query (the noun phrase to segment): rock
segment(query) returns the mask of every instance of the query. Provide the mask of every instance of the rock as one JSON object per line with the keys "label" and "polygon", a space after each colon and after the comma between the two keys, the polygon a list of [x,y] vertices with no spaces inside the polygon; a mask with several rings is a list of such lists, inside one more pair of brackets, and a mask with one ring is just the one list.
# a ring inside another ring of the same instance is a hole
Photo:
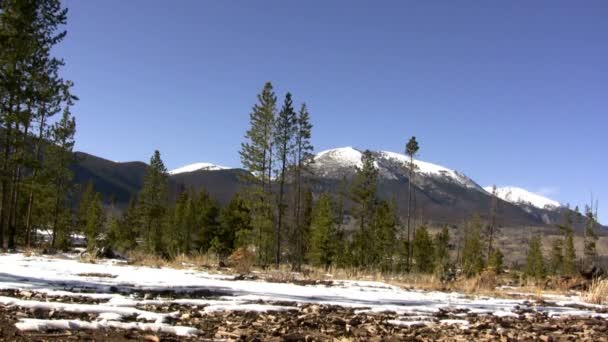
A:
{"label": "rock", "polygon": [[156,342],[160,342],[160,338],[158,336],[152,335],[146,335],[142,337],[145,341]]}

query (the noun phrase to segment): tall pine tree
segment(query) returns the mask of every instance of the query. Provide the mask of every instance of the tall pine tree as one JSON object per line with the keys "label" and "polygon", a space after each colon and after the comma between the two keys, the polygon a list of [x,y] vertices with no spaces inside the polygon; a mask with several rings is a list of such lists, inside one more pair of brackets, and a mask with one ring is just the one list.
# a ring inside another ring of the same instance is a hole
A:
{"label": "tall pine tree", "polygon": [[285,194],[285,185],[290,162],[289,157],[292,153],[294,148],[295,136],[297,132],[297,117],[293,108],[292,97],[288,92],[285,97],[284,103],[275,123],[274,140],[277,162],[278,162],[277,175],[278,186],[277,211],[276,244],[276,251],[275,263],[279,266],[281,259],[281,252],[282,232],[285,217],[286,205],[284,200]]}
{"label": "tall pine tree", "polygon": [[412,210],[412,188],[416,166],[414,162],[414,156],[418,153],[419,149],[419,145],[415,137],[416,136],[412,136],[406,145],[405,152],[410,158],[410,162],[408,164],[409,175],[408,182],[408,193],[407,216],[407,244],[408,248],[407,255],[407,265],[406,265],[408,272],[411,268],[412,248],[410,237],[411,227],[410,229]]}
{"label": "tall pine tree", "polygon": [[141,231],[145,237],[146,248],[149,252],[161,255],[167,253],[163,244],[163,233],[168,206],[168,174],[160,155],[160,151],[156,150],[151,158],[143,183],[143,187],[138,196],[138,207]]}

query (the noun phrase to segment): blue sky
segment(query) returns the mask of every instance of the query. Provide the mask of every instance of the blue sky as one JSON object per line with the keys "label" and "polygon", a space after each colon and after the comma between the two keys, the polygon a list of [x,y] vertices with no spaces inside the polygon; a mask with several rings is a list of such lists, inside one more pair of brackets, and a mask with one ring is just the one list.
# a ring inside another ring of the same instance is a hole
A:
{"label": "blue sky", "polygon": [[346,146],[401,152],[408,137],[416,135],[421,145],[420,158],[462,171],[482,185],[515,185],[539,192],[559,201],[580,204],[588,203],[592,192],[600,201],[600,218],[608,222],[608,189],[606,156],[608,119],[608,10],[607,1],[490,1],[142,1],[90,1],[66,0],[69,11],[68,36],[56,52],[66,60],[65,76],[76,83],[75,93],[81,98],[74,110],[78,122],[77,149],[117,161],[148,160],[155,148],[160,150],[168,169],[203,160],[230,166],[240,166],[238,151],[247,126],[250,109],[265,81],[272,81],[280,97],[287,91],[292,92],[296,103],[307,102],[315,125],[313,141],[317,150]]}

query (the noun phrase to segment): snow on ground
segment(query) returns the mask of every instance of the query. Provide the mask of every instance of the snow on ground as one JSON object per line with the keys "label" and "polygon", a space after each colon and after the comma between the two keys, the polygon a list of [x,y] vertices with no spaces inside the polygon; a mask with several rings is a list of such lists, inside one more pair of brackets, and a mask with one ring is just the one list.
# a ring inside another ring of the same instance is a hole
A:
{"label": "snow on ground", "polygon": [[223,166],[211,163],[203,162],[198,162],[200,163],[195,163],[183,166],[179,168],[167,172],[172,175],[183,173],[192,172],[200,170],[213,171],[231,169],[230,167]]}
{"label": "snow on ground", "polygon": [[[559,202],[553,200],[521,188],[510,186],[496,187],[496,196],[501,199],[514,204],[527,204],[542,209],[552,209],[562,206]],[[483,187],[487,192],[491,193],[494,191],[492,186]]]}
{"label": "snow on ground", "polygon": [[[146,304],[178,304],[200,308],[201,314],[210,314],[219,311],[285,311],[300,310],[299,304],[328,304],[354,308],[359,312],[374,312],[393,311],[402,317],[393,323],[399,325],[417,325],[434,320],[432,315],[442,310],[462,310],[472,313],[502,316],[516,316],[518,308],[529,304],[522,300],[485,297],[470,297],[458,293],[428,292],[408,290],[380,282],[358,281],[334,281],[334,286],[317,285],[305,286],[286,283],[269,283],[261,281],[236,280],[230,275],[211,274],[190,269],[155,268],[124,265],[111,260],[100,262],[96,264],[82,263],[73,258],[54,258],[16,254],[0,254],[0,289],[10,289],[44,294],[48,296],[78,296],[107,301],[96,304],[82,304],[39,300],[35,297],[24,299],[0,296],[0,305],[92,314],[98,318],[92,322],[73,320],[46,320],[22,319],[17,327],[23,330],[43,330],[53,326],[65,329],[95,329],[109,327],[169,332],[179,335],[189,335],[197,333],[195,328],[171,325],[168,320],[179,316],[179,312],[160,313],[144,310]],[[584,304],[578,297],[551,297],[555,304],[531,305],[531,309],[547,313],[550,317],[569,316],[594,316],[608,319],[608,315],[594,312],[597,307]],[[438,324],[457,324],[466,328],[468,321],[459,319],[439,321]],[[128,317],[137,318],[137,322],[124,322]],[[141,295],[154,293],[154,298]]]}

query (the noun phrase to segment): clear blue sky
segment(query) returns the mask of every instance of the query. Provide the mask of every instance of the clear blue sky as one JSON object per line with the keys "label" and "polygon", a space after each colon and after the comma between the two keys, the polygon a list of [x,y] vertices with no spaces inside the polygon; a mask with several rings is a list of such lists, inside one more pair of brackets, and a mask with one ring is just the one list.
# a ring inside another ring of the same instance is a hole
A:
{"label": "clear blue sky", "polygon": [[65,76],[76,82],[75,93],[81,98],[74,110],[78,120],[77,149],[117,161],[148,160],[154,149],[159,149],[169,170],[198,160],[239,167],[238,151],[247,126],[250,109],[265,81],[271,80],[280,96],[291,90],[297,103],[307,101],[315,124],[313,141],[317,150],[346,146],[401,152],[408,136],[417,135],[421,145],[420,158],[462,171],[483,185],[515,185],[542,193],[561,202],[588,203],[591,191],[600,199],[600,217],[608,222],[607,140],[608,117],[608,1],[218,1],[88,1],[74,0],[65,2],[69,8],[68,37],[56,52],[66,60]]}

